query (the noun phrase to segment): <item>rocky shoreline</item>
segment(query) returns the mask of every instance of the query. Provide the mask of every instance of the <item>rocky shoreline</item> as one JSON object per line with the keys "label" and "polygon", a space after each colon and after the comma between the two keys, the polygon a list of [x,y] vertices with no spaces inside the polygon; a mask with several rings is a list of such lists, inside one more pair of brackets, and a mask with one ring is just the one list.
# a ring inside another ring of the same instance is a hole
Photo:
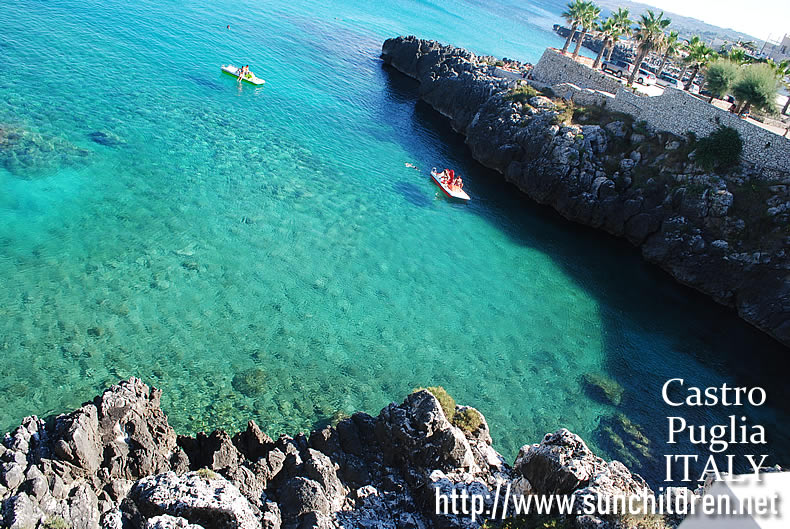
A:
{"label": "rocky shoreline", "polygon": [[[46,421],[31,416],[4,438],[0,450],[0,492],[3,527],[14,529],[33,528],[113,529],[128,528],[338,528],[475,528],[489,522],[466,515],[436,514],[437,489],[442,495],[486,494],[486,509],[493,508],[497,484],[512,491],[510,503],[517,494],[560,494],[577,498],[633,494],[653,494],[648,485],[619,462],[607,462],[595,456],[578,436],[564,429],[545,436],[541,443],[523,446],[512,467],[494,450],[485,418],[471,407],[449,405],[432,394],[439,388],[415,391],[400,404],[390,404],[376,417],[361,413],[311,433],[272,440],[251,420],[246,430],[232,436],[225,431],[177,437],[160,406],[160,392],[133,378],[112,387],[77,410]],[[643,527],[633,520],[576,515],[551,518],[552,527],[615,529]],[[670,489],[663,494],[688,501],[696,497],[689,489]],[[653,520],[651,527],[673,527],[679,520]],[[506,500],[500,497],[497,511],[502,512]]]}
{"label": "rocky shoreline", "polygon": [[382,61],[420,82],[419,97],[449,119],[453,128],[464,136],[475,160],[497,171],[538,203],[550,205],[568,219],[623,237],[640,248],[645,259],[660,266],[677,280],[704,293],[720,303],[734,308],[742,318],[790,347],[790,223],[790,175],[742,163],[733,169],[710,171],[695,163],[696,140],[650,129],[627,115],[608,112],[603,107],[578,107],[562,98],[563,84],[538,95],[534,89],[514,89],[513,81],[497,76],[495,69],[470,51],[412,37],[388,38],[382,49]]}

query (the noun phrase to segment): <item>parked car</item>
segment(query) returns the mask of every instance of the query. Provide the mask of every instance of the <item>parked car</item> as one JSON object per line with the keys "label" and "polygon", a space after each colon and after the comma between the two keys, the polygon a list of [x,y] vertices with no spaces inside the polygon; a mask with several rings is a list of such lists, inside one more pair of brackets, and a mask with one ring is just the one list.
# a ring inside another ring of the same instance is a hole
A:
{"label": "parked car", "polygon": [[640,69],[636,77],[637,82],[647,86],[656,84],[656,78],[654,74],[644,69]]}
{"label": "parked car", "polygon": [[614,60],[610,61],[604,61],[602,64],[602,71],[609,72],[619,78],[630,75],[633,70],[634,66],[633,64],[624,61],[618,60]]}
{"label": "parked car", "polygon": [[673,76],[668,73],[664,72],[659,76],[657,80],[657,84],[661,86],[673,88],[683,90],[684,86],[680,80]]}

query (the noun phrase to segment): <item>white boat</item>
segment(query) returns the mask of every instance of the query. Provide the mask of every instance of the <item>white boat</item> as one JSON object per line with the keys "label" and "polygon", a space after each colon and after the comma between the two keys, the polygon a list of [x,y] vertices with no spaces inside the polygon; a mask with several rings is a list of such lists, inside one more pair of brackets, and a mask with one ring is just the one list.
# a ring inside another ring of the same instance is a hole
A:
{"label": "white boat", "polygon": [[[258,86],[262,85],[266,82],[264,80],[257,77],[252,72],[248,72],[245,77],[242,78],[242,81]],[[225,73],[233,76],[238,78],[241,68],[233,65],[222,65],[221,70]]]}
{"label": "white boat", "polygon": [[470,196],[462,189],[456,186],[451,186],[442,182],[442,177],[446,177],[445,171],[439,173],[434,166],[431,171],[431,177],[435,184],[439,186],[445,194],[447,196],[454,199],[466,201],[470,201]]}

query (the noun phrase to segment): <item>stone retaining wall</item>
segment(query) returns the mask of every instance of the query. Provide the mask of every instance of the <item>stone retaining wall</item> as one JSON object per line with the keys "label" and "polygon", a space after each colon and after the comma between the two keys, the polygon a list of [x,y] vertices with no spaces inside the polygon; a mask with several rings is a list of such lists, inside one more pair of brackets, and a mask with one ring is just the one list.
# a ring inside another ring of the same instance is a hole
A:
{"label": "stone retaining wall", "polygon": [[557,50],[547,47],[539,61],[532,70],[532,79],[552,85],[562,83],[571,83],[581,88],[589,88],[614,93],[623,85],[619,81],[572,59],[570,56],[566,56]]}
{"label": "stone retaining wall", "polygon": [[694,132],[698,137],[705,137],[722,125],[731,127],[738,131],[743,141],[743,159],[762,167],[790,173],[790,140],[755,125],[686,92],[667,88],[662,95],[653,97],[635,94],[616,81],[552,49],[547,49],[533,71],[533,80],[553,85],[556,94],[582,105],[594,104],[603,105],[612,110],[626,113],[658,130],[671,132],[678,135]]}

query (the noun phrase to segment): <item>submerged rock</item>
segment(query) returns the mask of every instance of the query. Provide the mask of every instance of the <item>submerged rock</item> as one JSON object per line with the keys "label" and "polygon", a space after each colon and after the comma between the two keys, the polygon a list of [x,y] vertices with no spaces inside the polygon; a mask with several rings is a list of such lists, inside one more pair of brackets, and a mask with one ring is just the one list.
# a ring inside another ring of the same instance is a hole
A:
{"label": "submerged rock", "polygon": [[248,397],[255,397],[265,392],[266,375],[264,370],[259,368],[251,368],[235,374],[232,380],[232,384],[233,388]]}
{"label": "submerged rock", "polygon": [[111,147],[121,145],[125,143],[118,135],[109,131],[102,130],[98,131],[95,131],[89,134],[90,139],[98,144]]}
{"label": "submerged rock", "polygon": [[615,406],[619,406],[622,400],[624,389],[619,383],[603,374],[588,373],[583,375],[583,381],[587,392],[597,399]]}
{"label": "submerged rock", "polygon": [[78,147],[64,139],[56,136],[32,131],[24,128],[0,125],[0,164],[13,174],[21,178],[29,179],[51,174],[62,166],[73,166],[84,162],[90,155],[90,151]]}

